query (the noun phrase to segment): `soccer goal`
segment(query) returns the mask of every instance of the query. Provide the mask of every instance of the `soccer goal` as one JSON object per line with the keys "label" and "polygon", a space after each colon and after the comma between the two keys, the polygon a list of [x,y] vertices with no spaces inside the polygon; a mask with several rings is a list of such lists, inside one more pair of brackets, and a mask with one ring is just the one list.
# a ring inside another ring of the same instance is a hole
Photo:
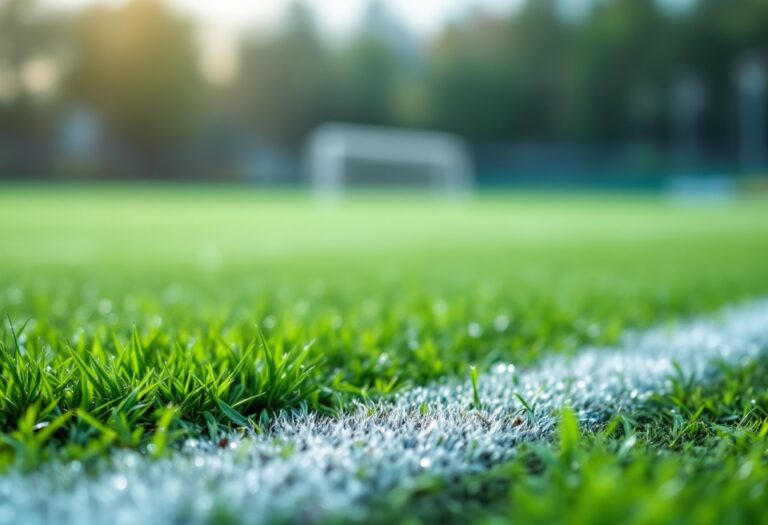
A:
{"label": "soccer goal", "polygon": [[312,188],[316,195],[325,198],[338,197],[348,188],[409,189],[427,189],[447,195],[461,195],[469,191],[473,179],[471,154],[466,143],[456,136],[447,133],[344,124],[325,124],[316,129],[308,138],[305,148],[305,168]]}

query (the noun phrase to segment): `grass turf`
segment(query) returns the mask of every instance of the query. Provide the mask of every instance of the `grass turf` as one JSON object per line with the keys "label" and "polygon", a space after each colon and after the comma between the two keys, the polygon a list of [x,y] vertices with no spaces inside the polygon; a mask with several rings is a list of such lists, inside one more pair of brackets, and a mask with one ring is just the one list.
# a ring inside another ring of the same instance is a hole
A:
{"label": "grass turf", "polygon": [[[304,197],[212,188],[5,188],[0,199],[0,310],[8,315],[0,356],[0,424],[5,468],[32,467],[50,456],[87,460],[116,446],[137,447],[160,456],[175,439],[203,436],[217,437],[225,428],[266,424],[275,411],[299,409],[332,412],[358,401],[449,375],[467,375],[471,364],[483,369],[500,360],[524,364],[546,351],[571,352],[586,344],[609,344],[624,330],[664,322],[742,298],[763,295],[768,289],[768,209],[761,199],[700,206],[649,198],[482,196],[468,202],[448,204],[417,199],[360,197],[337,208],[317,208]],[[495,486],[514,480],[508,496],[495,496],[488,515],[562,519],[562,508],[598,501],[599,484],[615,478],[638,488],[636,501],[615,504],[623,510],[646,500],[662,505],[664,483],[708,463],[696,450],[721,450],[719,433],[685,435],[673,448],[654,438],[669,429],[669,421],[660,416],[649,426],[623,429],[622,440],[632,433],[641,444],[622,456],[622,443],[593,435],[576,437],[577,464],[606,466],[594,482],[545,457],[562,453],[545,447],[523,455],[525,459],[489,475]],[[764,412],[753,412],[747,428],[754,450],[723,449],[724,476],[737,474],[747,459],[757,461],[754,472],[765,472]],[[744,429],[736,406],[724,409],[710,420],[738,434]],[[455,498],[461,515],[476,498]],[[754,382],[743,380],[735,397],[741,400]],[[697,496],[710,484],[683,483]],[[417,516],[418,503],[410,494],[403,504]],[[533,497],[539,490],[551,500]],[[590,518],[584,508],[575,515]]]}
{"label": "grass turf", "polygon": [[550,523],[597,524],[627,523],[638,524],[681,523],[711,524],[726,523],[766,523],[765,504],[768,488],[768,363],[761,361],[742,369],[724,369],[724,378],[715,384],[699,385],[678,377],[670,394],[656,396],[639,411],[615,416],[606,426],[581,434],[571,414],[563,413],[557,438],[552,442],[521,445],[518,458],[491,471],[460,481],[424,477],[416,486],[404,487],[375,506],[374,522],[409,521],[413,523]]}

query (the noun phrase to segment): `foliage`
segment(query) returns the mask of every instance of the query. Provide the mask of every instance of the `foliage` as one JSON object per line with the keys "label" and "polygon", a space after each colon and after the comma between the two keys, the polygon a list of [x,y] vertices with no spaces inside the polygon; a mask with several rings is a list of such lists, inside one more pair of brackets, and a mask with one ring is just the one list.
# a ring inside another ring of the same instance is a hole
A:
{"label": "foliage", "polygon": [[202,93],[202,79],[198,70],[198,57],[191,24],[160,2],[149,0],[132,1],[117,9],[95,7],[83,13],[72,29],[72,53],[76,58],[67,79],[69,95],[78,104],[83,104],[96,111],[105,119],[109,129],[119,137],[151,153],[179,144],[193,130],[199,112]]}
{"label": "foliage", "polygon": [[[274,33],[252,31],[239,41],[238,71],[228,86],[205,86],[199,70],[200,58],[190,23],[159,0],[135,0],[124,6],[83,9],[72,15],[49,15],[32,8],[35,2],[8,0],[0,4],[1,35],[11,35],[0,41],[0,74],[12,79],[39,56],[55,60],[66,96],[60,101],[91,106],[105,120],[107,131],[130,146],[179,152],[203,116],[211,128],[229,133],[255,132],[260,139],[294,149],[315,125],[330,120],[447,129],[481,143],[505,141],[667,141],[673,134],[679,105],[672,94],[683,79],[692,79],[704,88],[703,106],[697,131],[701,139],[722,145],[734,143],[733,116],[737,92],[733,71],[748,56],[765,63],[768,28],[765,3],[760,0],[697,0],[685,8],[647,0],[613,0],[590,3],[582,12],[569,14],[554,0],[529,0],[507,14],[471,17],[444,28],[422,45],[376,2],[367,11],[356,34],[344,42],[328,43],[319,30],[310,9],[300,3],[291,5],[284,22]],[[17,133],[37,119],[30,97],[15,97],[0,108],[7,113],[0,126],[3,131]],[[38,109],[54,116],[57,104]]]}

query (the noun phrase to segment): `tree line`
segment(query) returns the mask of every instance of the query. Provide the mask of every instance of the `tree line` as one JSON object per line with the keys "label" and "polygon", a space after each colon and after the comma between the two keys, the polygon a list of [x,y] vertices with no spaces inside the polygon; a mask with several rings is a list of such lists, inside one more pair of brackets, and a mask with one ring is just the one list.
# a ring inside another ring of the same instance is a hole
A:
{"label": "tree line", "polygon": [[[446,26],[427,42],[403,40],[377,29],[375,16],[343,44],[326,42],[310,10],[300,2],[291,6],[279,31],[245,35],[238,44],[238,73],[226,84],[211,85],[202,75],[194,22],[158,0],[132,0],[119,7],[97,6],[66,14],[49,13],[33,0],[0,0],[0,137],[47,137],[64,111],[74,105],[90,108],[100,116],[110,136],[140,151],[161,153],[205,135],[205,131],[220,125],[271,144],[295,149],[313,126],[328,120],[451,130],[475,142],[541,141],[607,142],[632,140],[667,141],[675,132],[676,120],[687,105],[694,104],[696,132],[706,141],[734,141],[738,106],[736,80],[738,66],[747,59],[762,64],[768,57],[768,3],[764,0],[698,0],[682,11],[652,0],[597,0],[579,16],[566,16],[557,0],[528,0],[518,9],[506,15],[478,15]],[[55,77],[55,89],[46,89],[46,75]],[[369,13],[382,14],[383,6],[373,3]]]}

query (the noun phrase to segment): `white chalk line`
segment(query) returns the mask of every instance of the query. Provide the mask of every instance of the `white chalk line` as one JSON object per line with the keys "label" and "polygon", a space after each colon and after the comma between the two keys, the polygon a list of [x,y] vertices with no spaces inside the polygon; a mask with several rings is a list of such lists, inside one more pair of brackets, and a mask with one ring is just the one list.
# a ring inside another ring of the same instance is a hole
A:
{"label": "white chalk line", "polygon": [[[115,452],[107,465],[93,473],[77,463],[48,463],[35,473],[11,472],[0,478],[0,523],[29,524],[142,524],[204,523],[221,511],[237,516],[246,523],[264,523],[279,520],[315,522],[334,517],[365,518],[368,503],[396,488],[413,486],[422,475],[458,478],[485,470],[514,457],[517,443],[549,438],[557,422],[557,411],[565,405],[572,407],[585,425],[597,423],[619,412],[632,410],[651,396],[669,390],[676,365],[687,375],[704,382],[716,377],[718,361],[741,367],[768,353],[768,299],[727,308],[718,315],[685,322],[670,329],[660,328],[627,335],[613,348],[587,348],[572,357],[546,356],[534,367],[518,372],[511,364],[500,364],[479,379],[480,410],[473,408],[473,391],[469,381],[452,380],[403,392],[375,406],[367,406],[335,419],[312,414],[279,417],[267,434],[250,436],[225,449],[202,441],[189,441],[178,454],[154,462],[135,452]],[[516,394],[531,404],[532,412],[526,411]]]}

